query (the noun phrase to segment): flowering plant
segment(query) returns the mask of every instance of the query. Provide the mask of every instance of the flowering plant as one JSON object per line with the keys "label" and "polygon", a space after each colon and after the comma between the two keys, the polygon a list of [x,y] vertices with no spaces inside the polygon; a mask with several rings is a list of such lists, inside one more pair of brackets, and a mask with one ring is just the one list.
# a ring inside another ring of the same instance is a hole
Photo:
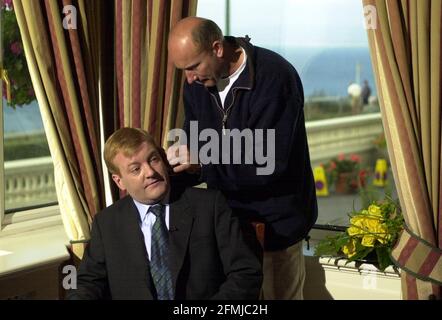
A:
{"label": "flowering plant", "polygon": [[337,183],[341,175],[342,174],[346,174],[344,182],[347,184],[347,189],[355,190],[361,185],[363,186],[365,182],[365,178],[367,174],[367,169],[360,169],[361,157],[356,154],[351,154],[348,158],[342,153],[336,157],[332,159],[323,166],[326,174],[329,185],[332,185]]}
{"label": "flowering plant", "polygon": [[[21,37],[15,14],[13,7],[12,0],[4,0],[1,8],[2,20],[2,32],[4,47],[3,68],[7,70],[10,81],[11,89],[11,101],[7,103],[13,107],[20,105],[25,105],[30,103],[35,99],[35,95],[29,73],[21,39]],[[3,90],[3,96],[6,97],[6,88],[4,85]]]}
{"label": "flowering plant", "polygon": [[403,228],[403,219],[398,201],[394,201],[390,197],[386,197],[386,199],[381,201],[374,201],[365,209],[358,211],[354,211],[349,214],[350,220],[349,227],[341,234],[332,237],[328,237],[317,245],[314,255],[345,255],[349,261],[360,260],[366,258],[370,254],[375,253],[377,262],[379,269],[383,270],[392,263],[390,256],[391,250],[397,239],[399,234]]}

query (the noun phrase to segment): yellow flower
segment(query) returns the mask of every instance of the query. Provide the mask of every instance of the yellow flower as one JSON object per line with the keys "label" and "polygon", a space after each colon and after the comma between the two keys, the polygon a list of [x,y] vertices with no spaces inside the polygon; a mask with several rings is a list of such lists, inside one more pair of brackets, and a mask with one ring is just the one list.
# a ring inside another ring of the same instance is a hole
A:
{"label": "yellow flower", "polygon": [[357,236],[363,234],[364,232],[361,227],[355,226],[350,226],[347,230],[348,235],[353,236]]}
{"label": "yellow flower", "polygon": [[376,239],[374,235],[370,234],[365,234],[362,239],[361,244],[366,247],[374,247],[375,241]]}
{"label": "yellow flower", "polygon": [[382,212],[379,206],[373,204],[368,207],[368,212],[370,215],[378,217],[382,217]]}
{"label": "yellow flower", "polygon": [[342,252],[349,258],[350,258],[356,254],[356,241],[353,237],[352,239],[351,237],[350,242],[349,242],[345,245],[342,248]]}
{"label": "yellow flower", "polygon": [[381,223],[379,219],[375,218],[367,217],[363,222],[363,226],[365,230],[366,231],[370,233],[376,233]]}
{"label": "yellow flower", "polygon": [[379,224],[380,224],[380,220],[367,215],[359,215],[352,217],[350,220],[350,226],[347,231],[350,236],[376,232],[377,229]]}
{"label": "yellow flower", "polygon": [[355,216],[350,219],[350,224],[355,226],[362,227],[363,225],[363,223],[366,218],[366,217],[358,215]]}
{"label": "yellow flower", "polygon": [[388,233],[388,229],[386,225],[387,224],[382,223],[380,224],[379,224],[376,230],[377,241],[378,240],[381,244],[386,244],[391,238],[391,234]]}

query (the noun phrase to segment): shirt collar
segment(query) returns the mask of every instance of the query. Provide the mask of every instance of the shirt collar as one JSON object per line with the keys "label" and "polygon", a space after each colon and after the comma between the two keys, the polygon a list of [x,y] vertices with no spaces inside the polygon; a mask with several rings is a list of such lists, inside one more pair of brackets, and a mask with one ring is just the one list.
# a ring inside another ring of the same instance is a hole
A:
{"label": "shirt collar", "polygon": [[[145,221],[144,220],[147,216],[149,208],[154,205],[157,205],[155,204],[145,204],[138,201],[132,198],[140,216],[141,221]],[[158,203],[160,203],[166,206],[169,205],[169,200],[170,192],[168,192],[166,196],[163,200]]]}

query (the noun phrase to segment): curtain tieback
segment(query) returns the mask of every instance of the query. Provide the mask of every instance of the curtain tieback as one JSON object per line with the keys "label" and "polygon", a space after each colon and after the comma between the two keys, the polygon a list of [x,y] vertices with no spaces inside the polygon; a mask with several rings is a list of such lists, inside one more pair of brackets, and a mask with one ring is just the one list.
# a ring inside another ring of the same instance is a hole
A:
{"label": "curtain tieback", "polygon": [[396,266],[418,279],[431,282],[442,286],[442,250],[432,245],[415,234],[405,226],[405,227],[391,253],[391,257]]}

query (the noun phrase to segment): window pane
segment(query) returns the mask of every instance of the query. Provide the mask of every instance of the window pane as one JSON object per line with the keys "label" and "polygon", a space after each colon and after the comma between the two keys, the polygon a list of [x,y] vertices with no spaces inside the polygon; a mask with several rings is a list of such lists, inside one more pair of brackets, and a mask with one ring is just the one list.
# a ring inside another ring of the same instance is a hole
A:
{"label": "window pane", "polygon": [[[217,23],[224,31],[229,30],[231,35],[240,37],[248,35],[253,44],[273,50],[285,57],[297,70],[303,83],[305,98],[304,110],[307,123],[307,129],[312,167],[317,169],[321,164],[325,166],[325,170],[316,175],[317,184],[324,177],[328,185],[326,196],[318,196],[319,214],[317,224],[327,224],[344,226],[348,224],[348,214],[353,208],[358,209],[370,199],[384,198],[385,192],[396,196],[394,185],[384,142],[381,147],[379,140],[384,140],[383,129],[370,57],[361,1],[347,0],[316,0],[230,1],[230,19],[225,18],[226,3],[213,0],[199,0],[197,15],[211,19]],[[347,193],[340,193],[337,174],[327,164],[338,161],[338,156],[346,160],[361,159],[343,181]],[[385,159],[385,171],[386,182],[382,181],[381,186],[374,186],[378,159]],[[362,181],[364,188],[357,187]],[[226,21],[231,21],[228,28]]]}
{"label": "window pane", "polygon": [[7,87],[3,81],[3,98],[2,102],[4,127],[3,137],[4,141],[5,205],[7,212],[57,202],[54,184],[53,167],[38,105],[36,100],[28,70],[20,35],[14,11],[12,7],[12,2],[5,1],[1,14],[3,50],[3,66],[7,70],[10,83],[10,102],[7,101]]}

